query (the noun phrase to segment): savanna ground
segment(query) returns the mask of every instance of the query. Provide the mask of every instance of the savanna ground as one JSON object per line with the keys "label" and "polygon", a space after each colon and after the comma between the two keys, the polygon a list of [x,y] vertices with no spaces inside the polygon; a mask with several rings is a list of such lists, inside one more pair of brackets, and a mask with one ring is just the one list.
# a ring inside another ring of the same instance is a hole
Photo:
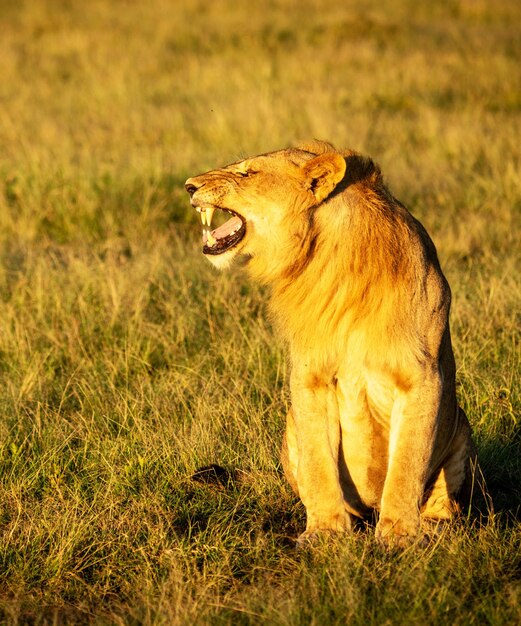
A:
{"label": "savanna ground", "polygon": [[[315,624],[512,624],[521,622],[520,516],[521,230],[521,4],[516,0],[446,0],[442,2],[319,0],[236,2],[224,0],[70,1],[0,0],[0,622],[8,624]],[[266,294],[239,273],[217,274],[201,255],[200,228],[181,185],[188,175],[313,136],[370,154],[381,164],[392,190],[430,230],[453,290],[452,329],[458,368],[459,398],[472,424],[496,512],[481,521],[469,516],[443,530],[427,549],[387,554],[376,545],[371,528],[297,554],[292,541],[304,527],[304,512],[282,477],[277,455],[288,399],[283,348],[274,340],[265,313]],[[211,462],[241,471],[241,480],[225,485],[191,481],[194,470]]]}

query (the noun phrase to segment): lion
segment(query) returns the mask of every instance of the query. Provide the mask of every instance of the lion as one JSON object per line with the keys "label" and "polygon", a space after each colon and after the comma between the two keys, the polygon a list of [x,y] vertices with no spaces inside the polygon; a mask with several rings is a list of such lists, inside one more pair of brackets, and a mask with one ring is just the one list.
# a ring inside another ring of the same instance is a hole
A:
{"label": "lion", "polygon": [[[339,151],[329,143],[317,141],[257,156],[187,179],[185,186],[194,208],[200,213],[203,226],[203,254],[220,270],[239,259],[253,278],[270,286],[269,308],[275,327],[287,347],[291,369],[289,385],[291,401],[280,457],[287,479],[306,507],[306,528],[297,540],[300,546],[323,533],[350,531],[357,519],[377,515],[376,538],[387,547],[401,547],[426,540],[421,520],[446,521],[459,513],[469,500],[475,455],[469,422],[456,400],[455,364],[449,327],[450,289],[441,269],[434,244],[424,228],[388,190],[376,163],[352,150]],[[219,227],[211,229],[214,212],[226,212],[232,217]]]}

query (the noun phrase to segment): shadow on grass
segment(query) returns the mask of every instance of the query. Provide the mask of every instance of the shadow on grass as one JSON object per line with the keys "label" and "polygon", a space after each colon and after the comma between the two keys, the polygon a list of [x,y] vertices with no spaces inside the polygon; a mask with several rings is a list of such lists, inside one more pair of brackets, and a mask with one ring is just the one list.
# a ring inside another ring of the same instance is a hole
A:
{"label": "shadow on grass", "polygon": [[482,471],[485,478],[488,492],[492,500],[494,513],[499,515],[503,524],[511,525],[521,520],[521,433],[517,432],[510,442],[495,440],[483,441],[479,443],[478,455]]}
{"label": "shadow on grass", "polygon": [[214,464],[199,468],[190,478],[191,487],[187,487],[184,496],[185,507],[184,515],[177,514],[176,530],[180,536],[193,539],[194,535],[209,531],[213,523],[218,525],[226,518],[238,528],[243,525],[243,532],[250,536],[258,534],[269,535],[274,545],[282,549],[294,548],[296,539],[305,525],[304,509],[299,500],[291,495],[283,494],[271,494],[261,501],[255,494],[255,477],[239,469],[230,469]]}

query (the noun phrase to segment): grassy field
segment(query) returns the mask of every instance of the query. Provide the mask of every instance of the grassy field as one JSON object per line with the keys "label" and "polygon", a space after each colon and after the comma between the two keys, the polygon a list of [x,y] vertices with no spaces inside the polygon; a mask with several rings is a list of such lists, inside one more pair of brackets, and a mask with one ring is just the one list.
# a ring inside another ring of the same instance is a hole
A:
{"label": "grassy field", "polygon": [[[431,4],[408,0],[279,0],[245,2],[184,0],[112,1],[0,0],[0,623],[5,624],[290,625],[369,624],[512,624],[521,622],[521,398],[521,4],[516,0],[445,0]],[[239,273],[218,274],[201,255],[200,230],[182,186],[186,177],[258,152],[274,149],[314,136],[370,154],[379,162],[393,191],[428,228],[453,291],[452,330],[458,368],[459,398],[472,424],[495,510],[482,525],[468,517],[445,528],[427,549],[390,554],[378,548],[371,528],[297,554],[292,541],[304,527],[304,512],[282,477],[277,455],[288,401],[285,358],[265,315],[266,294]],[[192,481],[193,471],[212,462],[238,470],[242,479],[223,486]]]}

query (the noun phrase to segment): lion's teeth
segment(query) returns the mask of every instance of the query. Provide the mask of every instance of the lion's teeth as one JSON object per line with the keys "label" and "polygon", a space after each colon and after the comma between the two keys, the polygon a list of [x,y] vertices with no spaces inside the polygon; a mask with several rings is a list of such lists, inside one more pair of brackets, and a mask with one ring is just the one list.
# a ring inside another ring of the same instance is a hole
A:
{"label": "lion's teeth", "polygon": [[207,231],[207,245],[211,246],[210,247],[214,246],[217,242],[217,241],[212,235],[210,231]]}
{"label": "lion's teeth", "polygon": [[203,225],[206,225],[207,223],[207,217],[206,210],[202,209],[201,212],[201,220]]}
{"label": "lion's teeth", "polygon": [[212,219],[215,209],[214,207],[210,207],[206,209],[206,213],[207,225],[211,227],[211,223]]}
{"label": "lion's teeth", "polygon": [[201,209],[202,211],[201,207],[195,207],[195,210],[199,213],[201,213]]}

